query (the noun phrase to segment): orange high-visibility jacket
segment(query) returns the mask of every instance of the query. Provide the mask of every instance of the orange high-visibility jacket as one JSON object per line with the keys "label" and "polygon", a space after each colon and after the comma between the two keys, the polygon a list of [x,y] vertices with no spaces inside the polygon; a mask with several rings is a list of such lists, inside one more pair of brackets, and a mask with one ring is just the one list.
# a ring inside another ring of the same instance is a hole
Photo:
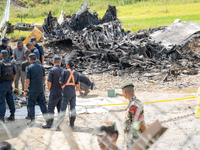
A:
{"label": "orange high-visibility jacket", "polygon": [[75,82],[74,75],[75,70],[73,69],[74,70],[67,69],[70,73],[70,75],[67,81],[61,88],[63,89],[67,86],[75,86]]}

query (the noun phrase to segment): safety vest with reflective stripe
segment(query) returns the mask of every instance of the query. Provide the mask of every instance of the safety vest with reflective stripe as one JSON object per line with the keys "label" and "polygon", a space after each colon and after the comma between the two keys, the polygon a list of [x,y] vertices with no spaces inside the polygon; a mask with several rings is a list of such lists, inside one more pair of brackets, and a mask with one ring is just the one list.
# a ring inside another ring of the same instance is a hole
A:
{"label": "safety vest with reflective stripe", "polygon": [[[70,75],[67,81],[61,88],[63,89],[67,86],[75,86],[75,81],[74,74],[75,70],[66,69],[70,72]],[[69,81],[73,80],[72,81],[72,82]]]}

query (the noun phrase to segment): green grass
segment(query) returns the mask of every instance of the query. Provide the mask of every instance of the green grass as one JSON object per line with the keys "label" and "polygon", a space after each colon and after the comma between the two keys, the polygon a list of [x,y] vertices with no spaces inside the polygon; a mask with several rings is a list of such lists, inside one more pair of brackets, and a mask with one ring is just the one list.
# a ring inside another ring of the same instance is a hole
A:
{"label": "green grass", "polygon": [[[144,1],[140,0],[110,0],[111,1],[103,0],[89,0],[90,3],[89,6],[93,11],[98,13],[101,18],[106,11],[108,5],[115,5],[118,10],[118,17],[122,22],[123,28],[126,30],[130,30],[133,32],[143,29],[147,29],[161,26],[165,26],[171,24],[174,20],[178,18],[184,21],[194,21],[200,23],[200,0],[148,0]],[[11,8],[10,17],[10,23],[14,24],[21,21],[21,15],[23,19],[22,21],[28,23],[32,23],[34,22],[39,23],[43,23],[45,18],[46,18],[49,11],[52,10],[53,16],[59,17],[61,10],[65,11],[67,15],[69,15],[77,12],[81,5],[86,0],[78,0],[80,1],[72,0],[58,0],[60,1],[51,0],[49,5],[36,4],[36,7],[31,7],[27,10],[23,10]],[[15,32],[12,36],[23,36],[22,33]],[[0,4],[0,12],[2,9],[2,1]],[[141,1],[137,3],[136,1]]]}
{"label": "green grass", "polygon": [[[44,17],[46,16],[42,17],[34,18],[23,18],[22,16],[22,22],[23,22],[27,23],[32,24],[33,22],[42,24],[44,21],[44,19],[48,16]],[[18,22],[21,22],[21,18],[10,18],[10,23],[14,24],[13,25]]]}
{"label": "green grass", "polygon": [[29,36],[31,32],[27,31],[21,31],[15,30],[14,33],[8,34],[7,33],[6,38],[11,39],[12,39],[12,42],[20,41],[24,41],[25,40],[27,36]]}
{"label": "green grass", "polygon": [[171,16],[159,17],[155,17],[143,19],[131,19],[133,20],[128,19],[124,19],[122,20],[123,28],[126,30],[131,30],[133,32],[143,29],[147,29],[161,26],[166,26],[170,24],[176,19],[178,18],[182,20],[183,21],[192,21],[190,20],[200,23],[199,15],[180,15],[178,16]]}
{"label": "green grass", "polygon": [[149,6],[143,5],[142,6],[139,2],[137,6],[133,5],[125,6],[119,6],[118,9],[119,10],[118,17],[121,20],[125,30],[130,30],[133,32],[143,29],[147,29],[155,27],[168,25],[172,23],[174,20],[179,18],[183,21],[194,21],[200,23],[200,3],[179,4],[167,5],[159,5],[147,3],[148,5]]}

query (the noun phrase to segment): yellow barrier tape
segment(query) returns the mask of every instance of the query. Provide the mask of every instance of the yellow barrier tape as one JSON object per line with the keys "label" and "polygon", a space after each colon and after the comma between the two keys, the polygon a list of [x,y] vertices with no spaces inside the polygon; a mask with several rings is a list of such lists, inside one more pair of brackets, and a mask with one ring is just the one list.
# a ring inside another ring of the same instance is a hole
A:
{"label": "yellow barrier tape", "polygon": [[151,103],[156,103],[163,102],[176,101],[184,100],[191,99],[196,99],[196,96],[191,96],[193,97],[188,97],[175,99],[165,100],[156,101],[144,102],[144,104]]}
{"label": "yellow barrier tape", "polygon": [[15,89],[16,90],[24,93],[24,91],[18,89],[13,87],[13,89]]}
{"label": "yellow barrier tape", "polygon": [[87,106],[91,107],[98,106],[108,106],[121,105],[128,105],[128,103],[118,103],[114,104],[107,104],[93,105],[75,105],[78,106],[85,106],[83,107]]}
{"label": "yellow barrier tape", "polygon": [[[188,97],[175,99],[163,100],[157,101],[143,102],[144,104],[153,103],[168,102],[173,101],[177,101],[191,99],[196,99],[196,96],[191,96],[193,97]],[[88,106],[92,107],[95,106],[109,106],[124,105],[128,105],[128,103],[118,103],[114,104],[107,104],[93,105],[86,105],[83,107]],[[17,90],[21,92],[25,92],[23,91],[13,87],[13,89]],[[82,105],[76,105],[79,106],[84,106]]]}
{"label": "yellow barrier tape", "polygon": [[[144,104],[153,103],[167,102],[172,101],[177,101],[191,99],[196,99],[196,96],[191,96],[193,97],[188,97],[175,99],[163,100],[157,101],[143,102]],[[115,104],[107,104],[93,105],[84,105],[87,106],[93,107],[96,106],[108,106],[123,105],[128,105],[128,103],[117,103]],[[82,105],[76,105],[79,106],[84,106]]]}

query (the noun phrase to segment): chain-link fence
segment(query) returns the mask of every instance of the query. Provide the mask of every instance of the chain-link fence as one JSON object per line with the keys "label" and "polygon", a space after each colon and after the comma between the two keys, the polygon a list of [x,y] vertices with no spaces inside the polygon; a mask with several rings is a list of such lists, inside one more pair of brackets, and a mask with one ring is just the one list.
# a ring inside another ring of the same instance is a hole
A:
{"label": "chain-link fence", "polygon": [[[57,112],[54,117],[54,122],[51,129],[43,129],[42,127],[45,123],[44,117],[41,114],[37,105],[36,108],[36,120],[34,124],[28,126],[27,123],[31,120],[21,119],[16,119],[15,122],[9,122],[1,123],[0,127],[1,141],[7,141],[13,145],[17,149],[51,149],[55,150],[60,149],[78,149],[85,150],[100,149],[102,143],[106,144],[103,137],[95,134],[96,129],[100,127],[105,121],[110,121],[115,122],[119,133],[116,144],[119,149],[126,149],[126,143],[124,129],[124,120],[126,113],[126,109],[128,101],[121,96],[120,95],[112,98],[107,97],[106,92],[104,91],[105,95],[103,96],[100,91],[102,91],[108,88],[105,84],[105,88],[92,91],[86,98],[80,98],[78,95],[76,108],[77,112],[77,117],[75,123],[75,127],[72,131],[69,125],[69,113],[67,109],[65,119],[61,126],[61,131],[57,131],[57,126],[60,122]],[[162,127],[168,128],[163,135],[159,138],[155,136],[151,137],[154,131],[159,135],[160,130],[158,130],[158,126],[150,130],[147,137],[139,136],[139,139],[133,140],[135,144],[140,143],[141,149],[147,149],[148,145],[150,150],[159,149],[199,149],[200,144],[199,143],[200,138],[199,133],[199,119],[195,118],[196,104],[197,106],[195,99],[189,99],[177,101],[172,101],[153,103],[144,103],[146,102],[179,98],[187,96],[184,93],[171,91],[163,91],[162,94],[158,88],[158,92],[148,92],[148,89],[144,91],[141,90],[137,91],[137,82],[136,85],[136,95],[144,104],[144,112],[145,122],[147,129],[157,120],[161,123]],[[102,79],[110,82],[114,88],[115,86],[114,79],[107,76],[105,80],[103,76]],[[102,84],[100,81],[97,86]],[[140,142],[141,138],[144,143]],[[194,92],[192,96],[196,96]],[[110,141],[114,141],[111,137]],[[26,112],[24,111],[25,116],[26,116]],[[111,147],[107,149],[112,149]]]}

